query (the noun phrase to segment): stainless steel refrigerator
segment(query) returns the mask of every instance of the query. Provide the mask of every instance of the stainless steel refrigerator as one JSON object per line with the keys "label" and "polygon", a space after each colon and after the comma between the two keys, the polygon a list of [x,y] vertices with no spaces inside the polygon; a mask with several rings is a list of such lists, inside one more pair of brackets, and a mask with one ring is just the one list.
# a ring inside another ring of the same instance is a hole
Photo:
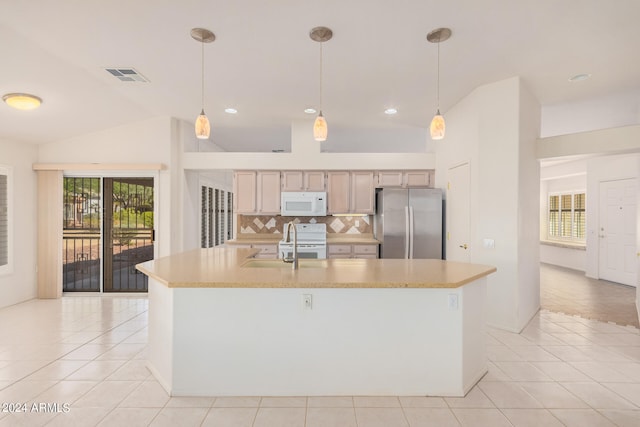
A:
{"label": "stainless steel refrigerator", "polygon": [[386,188],[376,191],[376,213],[374,221],[376,238],[381,242],[380,249],[380,258],[415,259],[442,259],[442,230],[443,226],[442,205],[442,191],[438,189],[400,189]]}

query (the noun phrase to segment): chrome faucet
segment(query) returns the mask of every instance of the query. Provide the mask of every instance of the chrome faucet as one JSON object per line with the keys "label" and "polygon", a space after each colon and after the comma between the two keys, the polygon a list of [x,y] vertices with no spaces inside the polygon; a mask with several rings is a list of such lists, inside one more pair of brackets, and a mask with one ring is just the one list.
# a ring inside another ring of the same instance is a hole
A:
{"label": "chrome faucet", "polygon": [[299,267],[298,257],[297,240],[297,230],[292,220],[287,225],[287,233],[285,239],[285,243],[290,243],[291,236],[290,236],[292,227],[293,228],[294,242],[294,249],[292,257],[284,257],[283,253],[283,262],[292,263],[292,269],[296,271]]}

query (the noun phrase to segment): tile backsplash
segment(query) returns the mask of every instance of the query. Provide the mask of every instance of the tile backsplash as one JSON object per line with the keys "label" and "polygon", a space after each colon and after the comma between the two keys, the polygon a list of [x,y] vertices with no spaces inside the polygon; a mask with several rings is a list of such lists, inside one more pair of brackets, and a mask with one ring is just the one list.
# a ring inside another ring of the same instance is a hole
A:
{"label": "tile backsplash", "polygon": [[285,217],[277,215],[238,215],[237,218],[238,235],[273,234],[281,234],[285,224],[291,221],[295,223],[327,223],[327,233],[356,234],[373,234],[373,218],[371,215],[365,216],[337,216],[315,217]]}

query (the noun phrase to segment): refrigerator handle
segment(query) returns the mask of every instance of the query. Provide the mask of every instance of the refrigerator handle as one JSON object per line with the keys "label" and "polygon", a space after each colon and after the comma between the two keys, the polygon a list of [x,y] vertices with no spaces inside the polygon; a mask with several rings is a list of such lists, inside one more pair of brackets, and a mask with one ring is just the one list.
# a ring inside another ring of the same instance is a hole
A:
{"label": "refrigerator handle", "polygon": [[409,206],[409,245],[410,249],[409,256],[410,259],[413,259],[414,255],[414,215],[413,206]]}
{"label": "refrigerator handle", "polygon": [[405,252],[404,259],[408,259],[409,257],[410,235],[409,212],[409,207],[405,205]]}

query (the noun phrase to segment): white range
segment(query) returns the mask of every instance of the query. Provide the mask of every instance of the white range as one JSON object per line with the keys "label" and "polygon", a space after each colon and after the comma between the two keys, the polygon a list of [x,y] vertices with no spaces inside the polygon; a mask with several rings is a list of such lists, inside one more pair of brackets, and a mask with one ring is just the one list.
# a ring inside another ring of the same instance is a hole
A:
{"label": "white range", "polygon": [[[316,259],[325,259],[327,256],[326,231],[326,224],[322,223],[310,224],[296,224],[295,227],[297,234],[297,250],[299,259],[307,258]],[[287,242],[288,226],[290,225],[285,223],[283,231],[283,239],[279,242],[278,249],[278,258],[292,258],[294,250],[294,232],[292,229]]]}

